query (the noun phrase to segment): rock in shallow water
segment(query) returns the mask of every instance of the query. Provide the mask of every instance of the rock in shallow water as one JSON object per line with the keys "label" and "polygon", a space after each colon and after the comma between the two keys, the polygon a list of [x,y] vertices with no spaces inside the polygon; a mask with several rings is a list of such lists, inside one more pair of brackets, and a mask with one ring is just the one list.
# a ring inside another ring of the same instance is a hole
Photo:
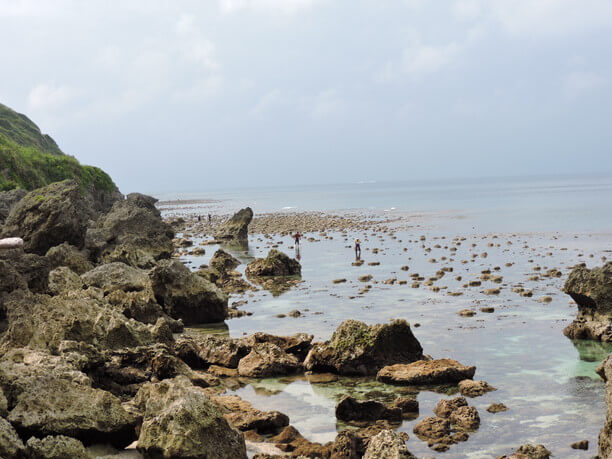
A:
{"label": "rock in shallow water", "polygon": [[29,459],[89,459],[90,457],[82,443],[78,440],[73,438],[60,435],[58,436],[48,436],[42,439],[33,437],[28,440],[26,446]]}
{"label": "rock in shallow water", "polygon": [[343,421],[375,421],[381,419],[398,422],[402,422],[402,410],[399,408],[391,408],[382,403],[371,400],[360,401],[350,396],[345,396],[337,405],[335,409],[336,418]]}
{"label": "rock in shallow water", "polygon": [[564,286],[564,292],[571,296],[578,306],[578,317],[564,331],[565,335],[574,339],[591,339],[606,342],[612,342],[612,262],[608,262],[601,267],[588,269],[584,266],[575,267],[570,274]]}
{"label": "rock in shallow water", "polygon": [[347,320],[340,325],[334,333],[330,341],[325,343],[315,344],[309,353],[304,363],[306,369],[319,372],[332,372],[349,375],[372,375],[385,365],[413,362],[423,358],[422,347],[413,334],[408,323],[404,320],[396,320],[388,324],[379,324],[371,326],[355,320]]}
{"label": "rock in shallow water", "polygon": [[391,430],[384,430],[370,439],[367,449],[363,457],[365,459],[405,459],[416,458],[408,450],[404,440],[398,433]]}
{"label": "rock in shallow water", "polygon": [[462,380],[467,379],[471,379],[475,373],[476,367],[472,366],[465,366],[454,360],[450,359],[440,359],[436,360],[420,360],[416,362],[407,364],[397,364],[385,367],[380,370],[377,375],[377,379],[382,382],[399,385],[425,385],[457,383]]}

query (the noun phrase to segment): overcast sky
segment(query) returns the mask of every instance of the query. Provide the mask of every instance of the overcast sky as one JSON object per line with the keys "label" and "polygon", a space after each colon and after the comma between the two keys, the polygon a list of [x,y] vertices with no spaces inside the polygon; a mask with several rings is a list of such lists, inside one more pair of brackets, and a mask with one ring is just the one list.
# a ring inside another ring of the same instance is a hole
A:
{"label": "overcast sky", "polygon": [[463,177],[612,172],[612,0],[196,0],[192,1],[118,0],[0,0],[0,101],[29,116],[57,141],[61,148],[84,163],[98,165],[110,173],[123,191],[191,191],[248,186]]}

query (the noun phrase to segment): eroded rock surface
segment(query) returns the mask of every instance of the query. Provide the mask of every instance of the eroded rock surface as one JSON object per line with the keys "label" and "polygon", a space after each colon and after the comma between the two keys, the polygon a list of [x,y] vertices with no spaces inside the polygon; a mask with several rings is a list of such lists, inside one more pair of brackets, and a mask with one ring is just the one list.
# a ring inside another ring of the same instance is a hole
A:
{"label": "eroded rock surface", "polygon": [[416,362],[407,364],[397,364],[385,367],[380,370],[377,375],[377,379],[382,382],[399,385],[423,385],[446,384],[455,384],[465,379],[471,379],[475,373],[476,367],[472,366],[465,366],[454,360],[450,359],[440,359],[436,360],[420,360]]}
{"label": "eroded rock surface", "polygon": [[143,420],[137,447],[146,458],[182,458],[207,459],[211,458],[228,459],[242,459],[247,457],[243,435],[230,427],[219,408],[198,388],[192,385],[187,378],[180,376],[154,384],[150,383],[142,387],[134,399],[134,406],[143,413]]}
{"label": "eroded rock surface", "polygon": [[248,226],[251,222],[253,218],[253,210],[248,206],[247,208],[242,209],[232,216],[229,220],[219,227],[214,236],[217,240],[234,241],[246,241],[248,237]]}
{"label": "eroded rock surface", "polygon": [[564,286],[564,292],[571,296],[578,306],[578,316],[564,331],[565,335],[574,339],[591,339],[606,342],[612,342],[612,262],[608,262],[601,267],[589,269],[584,266],[576,266],[570,274]]}
{"label": "eroded rock surface", "polygon": [[193,273],[185,266],[177,260],[162,260],[149,274],[156,300],[170,317],[182,320],[185,325],[218,322],[223,321],[227,314],[227,297],[220,289],[210,282]]}
{"label": "eroded rock surface", "polygon": [[597,370],[598,374],[606,381],[606,387],[605,402],[607,407],[605,424],[599,435],[599,455],[603,458],[612,456],[612,353],[598,366]]}
{"label": "eroded rock surface", "polygon": [[319,372],[332,372],[349,375],[372,375],[386,365],[414,362],[423,358],[422,347],[413,334],[408,323],[404,320],[396,320],[388,324],[379,324],[371,326],[355,320],[347,320],[340,325],[329,342],[314,345],[305,359],[304,365],[306,369]]}
{"label": "eroded rock surface", "polygon": [[405,441],[397,432],[390,430],[384,430],[371,438],[366,451],[363,457],[365,459],[407,459],[416,458],[408,450],[406,446]]}

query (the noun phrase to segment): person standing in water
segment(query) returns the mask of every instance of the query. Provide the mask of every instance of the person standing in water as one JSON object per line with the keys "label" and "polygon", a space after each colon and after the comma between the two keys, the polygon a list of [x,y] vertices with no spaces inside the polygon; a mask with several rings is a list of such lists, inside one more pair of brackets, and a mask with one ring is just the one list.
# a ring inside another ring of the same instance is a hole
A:
{"label": "person standing in water", "polygon": [[300,246],[300,240],[302,236],[299,232],[296,232],[293,236],[293,238],[295,242],[295,246],[298,247]]}
{"label": "person standing in water", "polygon": [[354,247],[356,259],[359,260],[361,255],[361,252],[360,241],[357,237],[354,242]]}

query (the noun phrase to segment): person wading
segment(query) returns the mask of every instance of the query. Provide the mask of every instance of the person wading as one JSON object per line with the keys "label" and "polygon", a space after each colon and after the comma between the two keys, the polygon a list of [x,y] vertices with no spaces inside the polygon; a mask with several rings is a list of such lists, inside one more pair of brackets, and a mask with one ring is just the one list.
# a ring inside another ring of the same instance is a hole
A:
{"label": "person wading", "polygon": [[360,241],[357,237],[354,242],[354,247],[356,259],[359,260],[361,256],[361,252]]}

